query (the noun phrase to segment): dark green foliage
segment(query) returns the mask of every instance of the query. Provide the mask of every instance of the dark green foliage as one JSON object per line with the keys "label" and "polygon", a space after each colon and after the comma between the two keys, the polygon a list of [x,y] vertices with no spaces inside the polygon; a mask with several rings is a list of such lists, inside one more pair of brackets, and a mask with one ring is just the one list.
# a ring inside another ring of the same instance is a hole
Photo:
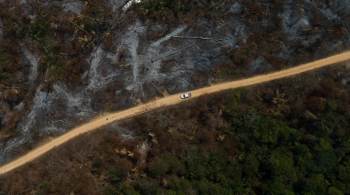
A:
{"label": "dark green foliage", "polygon": [[50,25],[48,22],[48,20],[43,17],[39,17],[32,22],[33,23],[28,24],[26,32],[28,37],[32,37],[31,38],[40,42],[48,36],[49,36],[50,29]]}
{"label": "dark green foliage", "polygon": [[[133,186],[126,184],[124,185],[122,185],[119,191],[120,192],[123,194],[128,195],[139,195],[140,193],[135,190]],[[114,194],[116,194],[115,192]]]}
{"label": "dark green foliage", "polygon": [[149,174],[154,177],[158,177],[166,175],[168,172],[170,168],[169,164],[163,159],[158,158],[156,159],[150,163],[148,170]]}
{"label": "dark green foliage", "polygon": [[131,170],[132,165],[129,161],[122,159],[124,160],[121,160],[109,171],[108,178],[110,182],[111,183],[115,186],[116,186],[126,179],[129,174],[130,168]]}
{"label": "dark green foliage", "polygon": [[109,179],[112,183],[116,183],[116,184],[123,180],[127,175],[127,172],[125,170],[118,168],[116,168],[112,170],[109,173]]}
{"label": "dark green foliage", "polygon": [[177,157],[169,154],[165,154],[159,157],[158,157],[151,162],[148,167],[148,172],[151,176],[155,177],[159,177],[164,176],[167,174],[183,175],[185,171],[184,165],[182,163]]}
{"label": "dark green foliage", "polygon": [[159,193],[160,187],[159,189],[159,185],[156,181],[149,179],[140,179],[135,185],[135,189],[142,194],[149,195],[157,194],[158,191]]}
{"label": "dark green foliage", "polygon": [[223,116],[229,125],[221,130],[231,142],[235,139],[235,153],[233,157],[226,147],[219,147],[214,150],[203,150],[203,146],[213,144],[213,142],[193,142],[202,144],[188,145],[184,151],[179,153],[163,153],[151,158],[147,166],[148,177],[130,183],[139,194],[272,194],[290,195],[297,194],[350,194],[350,150],[349,115],[342,114],[341,107],[335,105],[342,103],[328,98],[325,107],[318,112],[314,119],[305,120],[304,114],[288,113],[276,115],[270,112],[264,112],[264,103],[247,98],[247,91],[237,91],[227,96],[223,108]]}
{"label": "dark green foliage", "polygon": [[343,195],[344,193],[340,190],[337,188],[332,186],[332,188],[331,186],[328,190],[328,194],[331,195]]}

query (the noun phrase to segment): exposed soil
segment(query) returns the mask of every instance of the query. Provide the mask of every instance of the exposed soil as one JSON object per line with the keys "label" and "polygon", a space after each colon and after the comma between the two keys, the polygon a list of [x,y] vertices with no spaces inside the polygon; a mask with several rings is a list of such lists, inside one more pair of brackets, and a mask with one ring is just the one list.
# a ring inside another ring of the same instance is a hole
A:
{"label": "exposed soil", "polygon": [[60,135],[69,129],[103,112],[119,110],[163,94],[185,91],[212,83],[283,68],[349,49],[349,21],[350,5],[345,1],[278,1],[265,2],[228,0],[220,1],[162,1],[150,0],[133,6],[126,12],[121,10],[126,1],[111,0],[93,1],[66,0],[62,1],[36,1],[32,0],[18,1],[2,0],[0,14],[0,159],[3,163],[48,137]]}
{"label": "exposed soil", "polygon": [[[92,134],[85,135],[50,153],[43,158],[4,176],[0,183],[0,188],[4,194],[129,194],[137,193],[146,194],[166,194],[170,189],[176,191],[174,179],[186,178],[191,182],[195,182],[197,176],[189,177],[188,166],[180,164],[191,151],[200,154],[225,155],[225,161],[239,162],[243,154],[242,142],[245,134],[249,134],[253,127],[242,126],[239,133],[230,133],[228,129],[233,128],[232,119],[236,124],[245,118],[236,118],[242,115],[255,111],[270,120],[284,121],[288,126],[303,134],[303,143],[311,147],[320,136],[326,136],[316,121],[321,121],[325,125],[334,125],[335,120],[341,126],[334,126],[330,139],[335,150],[349,139],[349,123],[343,120],[339,121],[341,117],[347,117],[350,109],[349,94],[350,86],[348,68],[342,67],[325,69],[321,71],[260,86],[203,98],[197,101],[184,104],[180,106],[144,115],[117,125],[112,125]],[[327,178],[328,184],[324,186],[330,191],[339,190],[345,193],[349,192],[349,183],[341,179],[335,183],[332,175],[336,175],[336,172],[321,172]],[[177,183],[183,186],[179,190],[188,194],[197,194],[203,189],[194,183],[188,185]],[[261,135],[259,144],[249,146],[248,148],[259,146],[271,147],[270,138]],[[267,190],[260,184],[271,180],[260,178],[257,183],[248,182],[256,190]],[[221,173],[220,166],[225,166],[216,161],[216,173]],[[163,159],[167,159],[174,164],[162,165]],[[209,181],[213,182],[217,185],[221,185],[219,181],[208,177]],[[243,165],[237,165],[238,170],[246,170]],[[318,168],[324,165],[314,163],[313,167]],[[303,172],[301,178],[307,178],[307,172]],[[282,141],[278,148],[287,147]],[[333,118],[325,118],[330,111]],[[163,166],[174,166],[165,170]],[[266,131],[274,131],[268,128],[262,128]],[[344,166],[340,160],[338,167]],[[248,177],[243,174],[241,179]],[[319,152],[315,151],[315,158]],[[296,187],[294,190],[303,190]],[[157,189],[164,191],[151,191]],[[258,171],[259,175],[263,173]]]}

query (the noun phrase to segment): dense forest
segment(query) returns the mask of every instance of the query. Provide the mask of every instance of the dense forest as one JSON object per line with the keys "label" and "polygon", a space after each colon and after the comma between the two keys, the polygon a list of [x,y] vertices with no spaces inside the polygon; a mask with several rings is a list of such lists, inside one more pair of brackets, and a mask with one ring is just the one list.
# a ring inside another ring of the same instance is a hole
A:
{"label": "dense forest", "polygon": [[177,107],[151,113],[123,123],[83,137],[52,153],[27,167],[10,174],[0,181],[3,194],[84,194],[296,194],[326,194],[337,195],[350,193],[350,112],[348,68],[341,67],[308,74],[248,89],[241,89],[210,97],[206,97]]}
{"label": "dense forest", "polygon": [[[308,86],[299,86],[290,81],[279,85],[273,84],[260,89],[238,91],[228,94],[227,99],[215,98],[205,103],[199,104],[190,111],[182,111],[184,119],[195,116],[197,123],[194,128],[196,132],[191,143],[175,142],[168,140],[180,138],[171,136],[161,128],[159,120],[150,127],[159,128],[159,136],[160,142],[145,170],[147,178],[140,178],[128,185],[123,182],[116,188],[115,194],[120,190],[125,194],[137,192],[143,194],[333,194],[350,194],[350,184],[350,139],[349,90],[335,82],[336,77],[327,77],[316,83],[304,78]],[[147,120],[136,120],[143,125]],[[182,131],[191,131],[191,129],[182,129]],[[167,149],[167,143],[172,144]],[[224,120],[225,125],[219,123]]]}

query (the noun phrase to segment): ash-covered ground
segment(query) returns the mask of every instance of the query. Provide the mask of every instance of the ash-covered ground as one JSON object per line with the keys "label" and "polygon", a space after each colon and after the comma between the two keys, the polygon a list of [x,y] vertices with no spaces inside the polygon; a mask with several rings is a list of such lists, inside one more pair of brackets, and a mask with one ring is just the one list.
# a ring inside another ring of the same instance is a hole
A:
{"label": "ash-covered ground", "polygon": [[[173,3],[161,4],[162,0],[145,1],[126,8],[127,0],[80,1],[70,0],[60,1],[0,0],[0,150],[0,162],[4,162],[27,150],[41,140],[64,133],[69,129],[102,113],[114,111],[129,107],[156,97],[196,88],[214,83],[292,66],[346,50],[350,44],[350,3],[342,0],[328,1],[291,0],[285,1],[247,1],[229,0],[213,1],[205,0],[196,2],[183,0]],[[350,80],[344,80],[344,85],[348,85]]]}

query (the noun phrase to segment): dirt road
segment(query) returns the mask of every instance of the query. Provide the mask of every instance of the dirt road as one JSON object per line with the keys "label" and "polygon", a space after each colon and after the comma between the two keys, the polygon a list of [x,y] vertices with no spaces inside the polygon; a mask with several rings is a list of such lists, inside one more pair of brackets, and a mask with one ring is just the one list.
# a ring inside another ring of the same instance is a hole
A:
{"label": "dirt road", "polygon": [[[140,105],[134,107],[123,111],[107,114],[71,130],[64,134],[42,145],[17,159],[0,167],[0,174],[2,175],[28,163],[40,157],[54,148],[59,146],[85,133],[90,132],[113,122],[129,118],[160,108],[178,104],[185,101],[179,98],[179,94],[175,94]],[[305,64],[300,65],[295,67],[276,72],[230,82],[227,82],[202,88],[192,91],[192,97],[191,99],[225,90],[239,88],[263,83],[292,76],[334,64],[350,60],[350,51]]]}

